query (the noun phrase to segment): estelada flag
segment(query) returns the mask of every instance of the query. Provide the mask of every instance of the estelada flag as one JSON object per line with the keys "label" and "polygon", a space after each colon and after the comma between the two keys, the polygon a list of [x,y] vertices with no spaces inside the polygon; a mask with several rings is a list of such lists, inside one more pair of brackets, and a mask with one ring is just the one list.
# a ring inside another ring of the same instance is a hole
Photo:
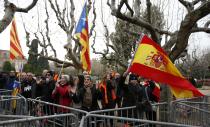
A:
{"label": "estelada flag", "polygon": [[12,22],[11,30],[10,31],[10,59],[12,60],[17,58],[18,59],[24,59],[24,57],[21,47],[20,42],[18,36],[17,29],[15,21],[15,18]]}
{"label": "estelada flag", "polygon": [[82,48],[80,55],[80,57],[82,65],[83,70],[88,72],[89,74],[91,70],[90,54],[89,47],[89,40],[88,23],[88,15],[87,11],[86,2],[85,4],[82,11],[79,21],[77,25],[75,33],[77,38],[78,38]]}
{"label": "estelada flag", "polygon": [[156,82],[163,83],[169,85],[171,89],[171,91],[176,98],[187,98],[199,96],[203,96],[203,94],[198,91],[189,81],[184,78],[175,66],[170,60],[169,58],[162,48],[156,43],[151,39],[145,35],[144,35],[139,43],[130,67],[129,71],[137,74],[143,77],[151,79],[155,81]]}

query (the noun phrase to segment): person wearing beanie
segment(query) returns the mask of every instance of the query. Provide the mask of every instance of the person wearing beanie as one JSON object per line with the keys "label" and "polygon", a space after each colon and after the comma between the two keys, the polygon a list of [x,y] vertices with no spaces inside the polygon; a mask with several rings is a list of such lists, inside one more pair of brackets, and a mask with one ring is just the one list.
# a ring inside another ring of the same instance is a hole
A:
{"label": "person wearing beanie", "polygon": [[[136,106],[138,103],[142,101],[143,93],[142,89],[142,85],[138,82],[138,76],[134,74],[126,75],[128,74],[124,73],[119,83],[119,85],[121,88],[123,92],[122,97],[123,99],[122,103],[122,107]],[[125,117],[134,118],[138,119],[138,116],[141,116],[137,114],[141,113],[139,112],[135,109],[134,110],[132,109],[133,110],[124,111],[122,112],[122,116]],[[127,78],[129,79],[128,82],[127,86],[125,82],[126,76],[130,76]],[[132,126],[136,124],[137,123],[130,123],[129,122],[125,123],[126,125],[128,124]]]}

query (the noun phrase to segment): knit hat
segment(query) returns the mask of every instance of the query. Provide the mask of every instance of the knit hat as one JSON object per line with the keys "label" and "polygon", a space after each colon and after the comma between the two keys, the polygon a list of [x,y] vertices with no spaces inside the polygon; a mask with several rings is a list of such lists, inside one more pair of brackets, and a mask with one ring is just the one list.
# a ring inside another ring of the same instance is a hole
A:
{"label": "knit hat", "polygon": [[137,80],[138,79],[137,75],[133,74],[130,74],[129,77],[129,81],[132,80]]}

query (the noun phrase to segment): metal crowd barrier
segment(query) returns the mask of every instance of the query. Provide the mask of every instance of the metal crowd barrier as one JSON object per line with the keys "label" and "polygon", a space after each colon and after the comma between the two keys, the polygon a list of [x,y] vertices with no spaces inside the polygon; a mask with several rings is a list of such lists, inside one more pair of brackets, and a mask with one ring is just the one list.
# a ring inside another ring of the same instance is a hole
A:
{"label": "metal crowd barrier", "polygon": [[74,114],[70,113],[67,114],[52,115],[48,116],[32,117],[31,117],[19,119],[14,120],[0,121],[0,127],[77,127],[79,126],[78,119]]}
{"label": "metal crowd barrier", "polygon": [[209,127],[210,125],[210,111],[208,110],[202,109],[198,107],[192,106],[191,105],[180,102],[177,103],[173,105],[172,106],[174,110],[171,110],[171,121],[173,122],[185,124],[194,125],[205,127]]}
{"label": "metal crowd barrier", "polygon": [[[125,120],[117,120],[117,122],[112,119],[116,119],[121,118],[135,119],[148,120],[155,122],[154,125],[157,122],[161,123],[162,122],[168,122],[190,126],[196,126],[209,127],[210,125],[210,104],[206,102],[204,98],[195,98],[191,99],[185,99],[177,101],[175,101],[171,104],[163,103],[152,104],[153,107],[156,107],[155,110],[149,112],[144,110],[145,111],[140,111],[134,106],[122,108],[112,109],[101,110],[89,112],[89,114],[85,117],[83,117],[83,125],[85,122],[89,126],[94,126],[92,127],[98,126],[99,123],[103,123],[104,127],[108,125],[114,125],[117,123],[121,123],[119,124],[125,123]],[[91,118],[87,117],[91,114],[92,115],[99,115],[100,117],[101,118],[95,117]],[[134,121],[130,120],[134,125],[135,121],[135,120]],[[106,117],[114,117],[110,119]],[[202,101],[200,102],[195,102],[197,101]],[[143,126],[147,126],[145,125],[140,125]]]}
{"label": "metal crowd barrier", "polygon": [[8,96],[8,95],[6,96],[2,95],[0,101],[0,114],[11,115],[24,115],[26,114],[25,110],[26,111],[25,109],[27,105],[26,100],[25,98],[17,96]]}
{"label": "metal crowd barrier", "polygon": [[[139,126],[146,127],[152,127],[156,125],[158,125],[162,127],[163,125],[168,127],[173,125],[174,126],[183,126],[182,124],[172,123],[168,123],[167,121],[169,117],[167,116],[169,115],[168,104],[166,103],[159,103],[155,104],[152,104],[153,110],[145,111],[144,107],[142,107],[142,109],[138,107],[138,109],[134,106],[121,108],[111,109],[102,110],[92,111],[82,118],[80,125],[80,127],[117,127],[128,126],[141,127]],[[188,125],[183,125],[186,126],[190,126]]]}
{"label": "metal crowd barrier", "polygon": [[[0,121],[2,121],[0,125],[6,125],[10,126],[11,121],[12,121],[16,124],[13,125],[18,125],[18,127],[27,126],[36,126],[37,120],[45,121],[49,121],[46,123],[51,123],[52,125],[61,126],[65,127],[66,125],[71,126],[77,125],[76,127],[78,127],[78,125],[76,124],[80,121],[78,120],[83,116],[87,114],[88,113],[82,110],[76,109],[69,107],[55,104],[39,100],[33,99],[27,99],[17,96],[13,97],[7,98],[0,100]],[[66,117],[70,114],[74,114],[74,119],[72,118]],[[16,103],[15,108],[13,105],[13,101],[17,102]],[[24,123],[20,121],[23,121],[26,123],[22,124],[18,124],[20,123]],[[40,124],[37,125],[40,126]],[[44,126],[46,126],[45,123]]]}
{"label": "metal crowd barrier", "polygon": [[[188,125],[175,123],[167,122],[151,121],[153,120],[138,119],[130,118],[120,117],[104,115],[92,114],[88,114],[82,121],[79,127],[198,127],[196,126]],[[113,121],[111,124],[110,121]]]}
{"label": "metal crowd barrier", "polygon": [[20,127],[25,126],[42,126],[75,126],[86,127],[120,127],[128,124],[131,126],[149,126],[149,127],[157,125],[158,126],[183,126],[181,127],[190,126],[195,126],[210,127],[210,106],[209,99],[210,101],[210,96],[201,97],[188,99],[184,99],[173,101],[169,103],[162,103],[152,104],[153,110],[147,110],[143,107],[138,107],[134,106],[121,108],[101,110],[94,111],[88,112],[82,110],[60,105],[47,102],[35,99],[26,99],[20,95],[16,96],[11,96],[11,91],[4,90],[0,90],[0,126],[16,126]]}
{"label": "metal crowd barrier", "polygon": [[95,114],[111,116],[115,116],[129,118],[146,119],[158,121],[162,121],[166,122],[168,117],[169,111],[168,113],[167,107],[168,109],[168,105],[165,101],[164,103],[160,103],[152,104],[153,109],[148,111],[144,108],[146,107],[139,108],[135,108],[137,107],[135,106],[120,108],[113,109],[99,110],[90,112],[90,114]]}
{"label": "metal crowd barrier", "polygon": [[200,126],[205,127],[209,127],[210,125],[210,109],[209,96],[206,96],[202,97],[188,99],[185,99],[179,100],[172,102],[170,106],[171,110],[170,115],[170,121],[172,122],[186,124]]}
{"label": "metal crowd barrier", "polygon": [[27,99],[28,105],[28,109],[27,107],[28,113],[28,115],[33,116],[38,116],[49,115],[62,114],[73,113],[78,119],[81,118],[87,114],[87,112],[79,109],[77,109],[70,107],[60,105],[56,104],[43,101],[34,99]]}
{"label": "metal crowd barrier", "polygon": [[0,96],[5,95],[12,95],[12,90],[0,89]]}

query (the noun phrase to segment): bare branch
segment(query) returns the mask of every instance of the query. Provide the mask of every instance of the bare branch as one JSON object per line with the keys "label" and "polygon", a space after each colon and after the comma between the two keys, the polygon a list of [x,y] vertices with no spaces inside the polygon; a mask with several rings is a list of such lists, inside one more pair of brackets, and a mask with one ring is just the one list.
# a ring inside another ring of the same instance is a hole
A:
{"label": "bare branch", "polygon": [[194,5],[190,2],[183,0],[179,0],[180,3],[184,6],[185,6],[188,11],[189,12],[193,10],[194,9]]}
{"label": "bare branch", "polygon": [[148,15],[147,19],[150,24],[151,24],[151,4],[150,0],[146,0],[147,10],[147,17]]}
{"label": "bare branch", "polygon": [[117,9],[118,13],[120,13],[122,6],[125,4],[129,11],[130,11],[132,17],[134,13],[134,12],[128,3],[128,0],[121,0],[119,5],[118,6],[118,11]]}
{"label": "bare branch", "polygon": [[174,33],[171,32],[166,30],[162,30],[157,28],[154,29],[161,35],[165,34],[166,35],[172,36]]}
{"label": "bare branch", "polygon": [[107,57],[105,56],[107,55],[101,52],[98,52],[94,47],[96,39],[96,34],[95,30],[93,30],[94,34],[93,38],[93,42],[91,46],[92,50],[93,48],[93,53],[95,54],[99,54],[103,56],[103,57]]}
{"label": "bare branch", "polygon": [[175,44],[177,40],[177,35],[178,31],[174,32],[174,33],[171,37],[169,41],[163,46],[164,50],[168,52],[172,50],[171,49]]}
{"label": "bare branch", "polygon": [[184,19],[181,23],[181,25],[177,35],[176,45],[174,47],[171,53],[170,52],[170,57],[173,62],[180,54],[181,54],[183,50],[187,47],[188,43],[189,36],[191,35],[192,31],[195,27],[197,22],[198,21],[209,14],[210,14],[210,3],[209,1],[207,2],[208,1],[204,2],[197,8],[192,11],[186,15]]}
{"label": "bare branch", "polygon": [[0,28],[0,33],[6,29],[7,27],[11,22],[14,16],[15,12],[22,12],[26,13],[30,10],[36,5],[38,0],[33,0],[32,2],[28,7],[24,8],[17,7],[15,4],[11,3],[7,0],[4,0],[5,13],[2,20],[0,20],[0,25],[1,23]]}
{"label": "bare branch", "polygon": [[206,1],[204,0],[195,0],[191,2],[193,3],[191,4],[195,5],[201,1]]}
{"label": "bare branch", "polygon": [[70,27],[69,33],[71,34],[75,26],[75,22],[76,24],[75,20],[74,15],[75,8],[73,0],[70,0],[71,6],[70,14],[71,20],[71,26],[69,23]]}
{"label": "bare branch", "polygon": [[70,49],[66,52],[68,52],[66,56],[67,56],[70,61],[71,59],[73,63],[75,68],[80,68],[81,69],[82,68],[81,63],[79,60],[78,58],[77,60],[77,58],[73,52],[72,53],[72,49]]}
{"label": "bare branch", "polygon": [[210,24],[210,20],[206,22],[204,26],[206,28],[208,28]]}
{"label": "bare branch", "polygon": [[93,3],[93,13],[94,17],[92,23],[92,27],[90,29],[90,36],[92,36],[93,29],[95,28],[95,23],[97,14],[96,16],[96,14],[95,1]]}
{"label": "bare branch", "polygon": [[140,7],[141,1],[139,0],[135,0],[134,5],[134,9],[135,15],[136,17],[140,17]]}
{"label": "bare branch", "polygon": [[[38,41],[39,45],[43,48],[44,51],[46,56],[48,56],[48,52],[47,49],[48,45],[46,45],[46,40],[44,35],[43,32],[40,32],[40,33],[42,37],[42,42],[40,41]],[[41,40],[37,37],[35,37],[39,40]],[[42,43],[43,43],[43,44],[42,45]]]}
{"label": "bare branch", "polygon": [[200,28],[193,28],[191,31],[192,33],[197,32],[203,32],[210,33],[210,28],[202,28],[198,27]]}
{"label": "bare branch", "polygon": [[133,24],[137,24],[135,25],[143,27],[146,29],[150,31],[152,38],[154,41],[158,42],[159,38],[158,40],[158,34],[157,36],[156,29],[153,27],[155,26],[153,26],[147,22],[142,19],[141,19],[134,17],[129,17],[125,15],[124,15],[121,13],[116,13],[114,14],[113,12],[114,16],[116,16],[118,18],[123,19],[121,20],[127,21]]}
{"label": "bare branch", "polygon": [[[64,62],[64,61],[60,60],[57,58],[49,56],[50,57],[46,56],[45,56],[39,53],[38,54],[33,52],[29,52],[29,54],[36,56],[40,56],[47,59],[51,61],[53,61],[59,64],[63,64]],[[75,67],[73,63],[65,61],[65,66],[66,67],[72,66]]]}
{"label": "bare branch", "polygon": [[109,1],[110,0],[107,0],[107,4],[110,8],[111,6],[111,5]]}
{"label": "bare branch", "polygon": [[131,14],[132,17],[134,13],[134,12],[128,3],[128,0],[123,0],[125,1],[125,5],[126,5]]}
{"label": "bare branch", "polygon": [[45,21],[46,27],[46,34],[45,32],[48,42],[48,44],[51,48],[54,54],[54,57],[57,57],[56,51],[51,43],[51,41],[49,35],[49,24],[48,26],[49,20],[49,15],[46,3],[45,5],[45,9],[46,15],[47,17]]}
{"label": "bare branch", "polygon": [[25,24],[25,22],[23,20],[22,14],[21,17],[23,25],[26,35],[26,46],[30,48],[30,34],[27,30]]}
{"label": "bare branch", "polygon": [[109,42],[109,32],[107,26],[107,24],[106,26],[104,22],[103,22],[105,30],[105,35],[104,35],[106,39],[106,47],[105,54],[108,54],[109,52],[109,46],[108,48]]}
{"label": "bare branch", "polygon": [[190,66],[194,66],[198,61],[197,57],[196,56],[196,50],[194,49],[192,53],[192,57],[194,60],[193,64]]}
{"label": "bare branch", "polygon": [[37,4],[38,0],[33,0],[32,2],[28,7],[24,8],[16,7],[15,10],[17,12],[22,12],[26,13],[30,10]]}
{"label": "bare branch", "polygon": [[[65,15],[62,15],[62,14],[59,7],[57,0],[55,0],[55,4],[60,18],[61,20],[61,22],[59,24],[63,26],[64,26],[64,27],[67,31],[67,25],[63,16]],[[65,10],[65,7],[64,8]]]}
{"label": "bare branch", "polygon": [[[57,10],[59,7],[56,8],[52,2],[51,0],[48,0],[51,6],[51,7],[55,13],[56,15],[56,17],[58,21],[58,25],[65,31],[67,31],[66,27],[65,26],[62,21],[61,14],[59,11],[60,10]],[[58,5],[57,4],[57,6],[58,6]]]}

